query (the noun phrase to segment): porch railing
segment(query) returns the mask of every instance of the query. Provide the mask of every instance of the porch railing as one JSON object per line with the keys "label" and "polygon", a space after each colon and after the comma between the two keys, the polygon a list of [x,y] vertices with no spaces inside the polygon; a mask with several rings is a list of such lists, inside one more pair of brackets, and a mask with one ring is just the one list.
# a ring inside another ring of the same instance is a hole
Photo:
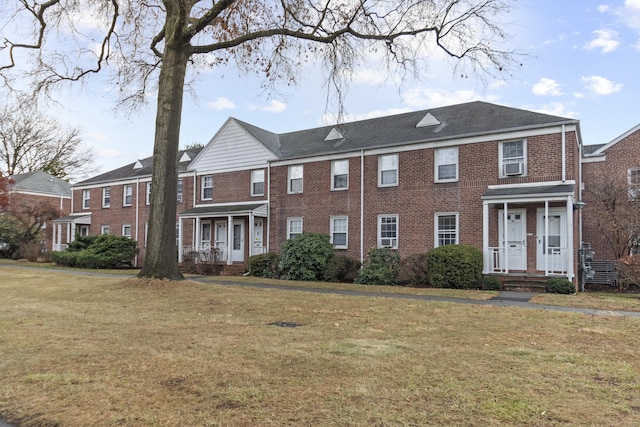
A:
{"label": "porch railing", "polygon": [[[567,274],[567,257],[569,254],[567,248],[547,248],[547,255],[542,255],[543,258],[538,260],[538,266],[540,271],[544,271],[548,274],[555,274],[562,275]],[[509,267],[505,261],[506,248],[502,247],[488,247],[485,256],[485,271],[495,273],[506,273],[508,267],[510,272],[515,269],[513,267]]]}
{"label": "porch railing", "polygon": [[192,246],[182,246],[182,257],[183,261],[190,260],[194,262],[210,262],[215,261],[219,263],[226,263],[227,259],[227,249],[212,248],[208,246],[202,246],[198,247]]}
{"label": "porch railing", "polygon": [[67,249],[68,245],[66,244],[53,244],[52,246],[52,250],[55,251],[63,251]]}

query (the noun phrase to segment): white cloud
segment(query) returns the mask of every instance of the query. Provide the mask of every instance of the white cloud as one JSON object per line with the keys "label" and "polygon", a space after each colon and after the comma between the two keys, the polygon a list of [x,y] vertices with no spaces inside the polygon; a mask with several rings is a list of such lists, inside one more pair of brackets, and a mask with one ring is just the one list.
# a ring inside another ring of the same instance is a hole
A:
{"label": "white cloud", "polygon": [[613,30],[596,30],[591,33],[596,35],[597,37],[583,47],[588,50],[596,49],[600,49],[600,53],[607,53],[615,51],[620,44],[620,42],[618,39],[618,32]]}
{"label": "white cloud", "polygon": [[236,107],[235,103],[229,99],[225,97],[216,97],[215,100],[210,102],[206,103],[207,108],[209,108],[215,110],[222,110],[235,109]]}
{"label": "white cloud", "polygon": [[354,84],[375,85],[379,85],[385,83],[388,79],[387,73],[380,70],[372,69],[362,69],[355,72],[352,80]]}
{"label": "white cloud", "polygon": [[490,96],[483,96],[472,90],[459,90],[451,92],[444,90],[418,87],[406,92],[402,97],[403,101],[409,108],[416,109],[420,109],[432,107],[438,107],[480,100],[491,101],[497,101],[500,97],[496,95]]}
{"label": "white cloud", "polygon": [[585,97],[585,94],[581,92],[575,92],[574,95],[575,98],[581,99]]}
{"label": "white cloud", "polygon": [[617,84],[603,77],[599,76],[586,76],[581,78],[581,81],[585,84],[585,88],[590,92],[595,95],[608,95],[617,92],[621,90],[624,84]]}
{"label": "white cloud", "polygon": [[538,83],[535,84],[532,88],[532,92],[536,95],[547,95],[556,96],[563,95],[559,83],[552,79],[545,78],[541,78]]}
{"label": "white cloud", "polygon": [[411,111],[411,108],[390,108],[392,109],[380,110],[374,110],[360,114],[347,114],[340,116],[333,113],[324,113],[321,119],[321,125],[325,126],[341,122],[348,122],[364,120],[404,113]]}
{"label": "white cloud", "polygon": [[506,81],[502,80],[496,80],[492,82],[491,82],[488,87],[491,89],[497,89],[507,85]]}
{"label": "white cloud", "polygon": [[279,113],[287,109],[286,104],[280,101],[276,100],[272,100],[269,104],[270,105],[261,108],[261,110],[273,113]]}
{"label": "white cloud", "polygon": [[574,111],[568,110],[565,104],[560,102],[552,102],[547,104],[539,106],[526,106],[522,108],[541,113],[546,114],[563,117],[575,118],[579,114]]}
{"label": "white cloud", "polygon": [[606,12],[610,10],[610,6],[608,5],[602,5],[598,6],[597,10],[602,13]]}

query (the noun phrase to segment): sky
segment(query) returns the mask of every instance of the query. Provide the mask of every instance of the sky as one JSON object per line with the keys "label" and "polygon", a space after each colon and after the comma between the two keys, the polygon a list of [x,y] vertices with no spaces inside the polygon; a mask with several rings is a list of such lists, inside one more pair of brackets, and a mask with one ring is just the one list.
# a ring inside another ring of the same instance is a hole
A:
{"label": "sky", "polygon": [[[640,0],[521,0],[525,3],[509,18],[512,47],[527,54],[520,67],[509,76],[484,79],[455,75],[450,64],[437,58],[415,79],[405,79],[399,86],[395,79],[383,79],[377,69],[363,67],[357,71],[345,97],[346,121],[431,108],[478,100],[580,120],[583,144],[607,143],[640,123]],[[230,67],[203,74],[196,85],[197,99],[187,94],[184,100],[181,136],[181,146],[194,143],[206,144],[230,116],[274,132],[281,133],[331,124],[335,106],[327,105],[323,76],[318,69],[309,67],[294,87],[282,86],[277,93],[265,93],[256,75],[243,75]],[[153,150],[155,106],[153,98],[147,107],[134,114],[114,113],[115,102],[100,83],[89,83],[80,91],[64,95],[63,107],[54,111],[60,121],[81,129],[84,144],[93,150],[96,160],[95,175],[150,156]]]}

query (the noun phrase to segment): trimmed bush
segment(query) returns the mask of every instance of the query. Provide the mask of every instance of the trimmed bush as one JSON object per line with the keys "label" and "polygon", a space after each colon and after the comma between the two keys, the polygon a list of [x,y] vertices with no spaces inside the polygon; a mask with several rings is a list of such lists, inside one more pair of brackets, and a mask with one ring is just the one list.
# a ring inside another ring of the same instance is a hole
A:
{"label": "trimmed bush", "polygon": [[549,279],[547,283],[546,292],[550,293],[565,294],[572,294],[576,293],[576,289],[573,283],[566,279],[557,277]]}
{"label": "trimmed bush", "polygon": [[422,253],[420,254],[412,254],[402,259],[400,264],[398,276],[398,284],[416,287],[428,287],[426,260],[427,253]]}
{"label": "trimmed bush", "polygon": [[326,281],[332,282],[353,283],[357,276],[361,265],[360,261],[345,255],[335,255],[330,258],[325,268],[323,275],[323,279]]}
{"label": "trimmed bush", "polygon": [[368,252],[366,261],[364,267],[360,270],[356,279],[356,283],[375,285],[396,285],[400,266],[400,257],[397,251],[385,248],[374,248]]}
{"label": "trimmed bush", "polygon": [[68,249],[62,252],[51,252],[52,261],[59,265],[84,268],[95,269],[116,268],[126,266],[130,266],[134,256],[138,253],[137,242],[127,237],[122,236],[102,235],[97,236],[83,236],[70,244]]}
{"label": "trimmed bush", "polygon": [[281,273],[281,278],[289,280],[305,280],[310,281],[322,279],[325,268],[330,258],[334,255],[335,251],[330,241],[330,236],[323,234],[305,232],[295,238],[287,240],[281,247],[281,259],[279,264],[279,268]]}
{"label": "trimmed bush", "polygon": [[619,291],[627,292],[628,290],[637,291],[640,286],[640,257],[639,253],[634,255],[626,256],[621,258],[616,262],[617,282],[617,287]]}
{"label": "trimmed bush", "polygon": [[498,291],[502,289],[502,285],[500,281],[497,277],[493,276],[483,276],[482,278],[481,287],[483,290],[487,290]]}
{"label": "trimmed bush", "polygon": [[427,277],[430,284],[435,287],[442,288],[471,289],[479,287],[482,279],[483,257],[481,251],[474,247],[469,245],[446,245],[431,250],[427,255]]}
{"label": "trimmed bush", "polygon": [[253,276],[269,278],[279,278],[279,270],[280,256],[275,253],[269,252],[263,254],[255,255],[248,258],[248,267],[249,275]]}

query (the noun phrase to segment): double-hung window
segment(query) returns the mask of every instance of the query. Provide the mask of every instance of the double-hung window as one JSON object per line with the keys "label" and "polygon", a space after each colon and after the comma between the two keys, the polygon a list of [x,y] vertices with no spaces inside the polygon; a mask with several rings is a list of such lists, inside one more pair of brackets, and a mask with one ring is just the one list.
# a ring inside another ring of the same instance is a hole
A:
{"label": "double-hung window", "polygon": [[288,167],[288,193],[290,194],[303,192],[303,165],[293,165]]}
{"label": "double-hung window", "polygon": [[90,190],[83,190],[82,195],[82,208],[85,209],[89,209],[90,207]]}
{"label": "double-hung window", "polygon": [[148,206],[151,202],[151,190],[152,186],[151,182],[147,182],[146,187],[146,203]]}
{"label": "double-hung window", "polygon": [[331,190],[344,190],[348,189],[349,167],[349,160],[336,160],[332,161],[331,168]]}
{"label": "double-hung window", "polygon": [[378,248],[385,248],[398,249],[398,215],[378,215]]}
{"label": "double-hung window", "polygon": [[212,200],[213,198],[213,177],[212,175],[208,175],[206,176],[202,176],[201,180],[202,186],[201,199],[204,200]]}
{"label": "double-hung window", "polygon": [[102,207],[105,208],[109,208],[110,206],[111,192],[111,187],[103,187],[102,190]]}
{"label": "double-hung window", "polygon": [[434,247],[457,244],[459,243],[458,222],[458,213],[452,212],[447,213],[435,213],[435,238]]}
{"label": "double-hung window", "polygon": [[122,226],[122,236],[124,236],[130,238],[131,238],[132,234],[131,224],[125,224],[123,225]]}
{"label": "double-hung window", "polygon": [[303,223],[302,218],[287,218],[287,239],[291,239],[296,237],[302,234],[303,227]]}
{"label": "double-hung window", "polygon": [[179,179],[177,183],[177,202],[182,202],[183,194],[183,179]]}
{"label": "double-hung window", "polygon": [[445,148],[440,148],[435,150],[435,182],[453,182],[458,180],[458,147],[449,147]]}
{"label": "double-hung window", "polygon": [[108,225],[101,225],[101,234],[104,235],[109,235],[110,233],[110,226]]}
{"label": "double-hung window", "polygon": [[398,154],[392,154],[390,155],[380,155],[378,158],[378,187],[391,186],[398,186]]}
{"label": "double-hung window", "polygon": [[517,141],[504,142],[500,144],[500,176],[502,177],[524,175],[526,170],[526,140],[519,140]]}
{"label": "double-hung window", "polygon": [[628,186],[628,190],[629,200],[638,200],[640,197],[640,168],[629,168],[627,174]]}
{"label": "double-hung window", "polygon": [[132,185],[130,184],[125,184],[123,187],[123,206],[131,206],[132,204]]}
{"label": "double-hung window", "polygon": [[263,196],[265,188],[265,169],[260,169],[256,170],[251,170],[251,196]]}
{"label": "double-hung window", "polygon": [[342,249],[346,249],[348,246],[348,217],[344,216],[345,217],[331,217],[331,230],[330,228],[331,241],[335,248]]}

